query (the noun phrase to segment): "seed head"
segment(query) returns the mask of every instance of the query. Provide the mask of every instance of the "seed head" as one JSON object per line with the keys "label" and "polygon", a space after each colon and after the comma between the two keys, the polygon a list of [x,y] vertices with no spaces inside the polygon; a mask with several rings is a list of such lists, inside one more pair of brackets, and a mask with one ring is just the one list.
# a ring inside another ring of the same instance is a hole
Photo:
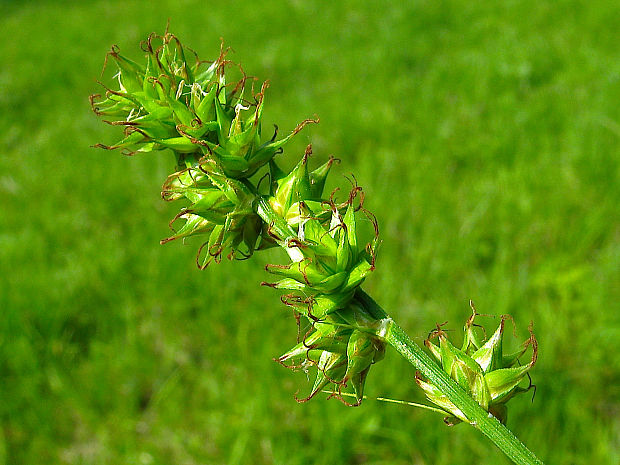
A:
{"label": "seed head", "polygon": [[[447,335],[439,326],[430,335],[425,344],[444,370],[483,408],[504,423],[507,417],[506,403],[517,394],[528,391],[532,387],[531,382],[528,388],[520,386],[525,377],[529,377],[529,372],[536,362],[538,353],[537,341],[530,327],[530,337],[523,344],[519,351],[509,354],[504,354],[502,344],[506,319],[511,317],[503,315],[497,330],[487,339],[479,337],[474,321],[477,315],[475,308],[473,314],[467,321],[464,328],[465,335],[462,348],[458,349],[448,340]],[[450,426],[462,421],[469,422],[465,415],[432,384],[426,381],[417,372],[415,381],[424,391],[429,400],[444,410],[449,415],[443,420]],[[532,353],[529,363],[522,365],[518,360],[531,345]],[[436,338],[440,341],[438,346],[431,342]]]}
{"label": "seed head", "polygon": [[[365,248],[359,246],[356,216],[366,214],[376,226],[374,218],[363,206],[363,192],[355,185],[346,202],[338,204],[332,199],[325,201],[312,200],[320,191],[330,162],[312,173],[308,174],[305,159],[288,176],[280,178],[270,202],[296,229],[296,237],[275,237],[289,253],[292,262],[287,265],[267,265],[266,270],[285,279],[269,284],[273,288],[295,291],[284,298],[285,303],[295,307],[311,319],[317,321],[334,311],[345,307],[367,275],[374,270],[375,252],[378,239],[376,227],[375,235]],[[359,196],[360,201],[356,206],[355,201]],[[312,179],[316,181],[313,189]]]}
{"label": "seed head", "polygon": [[218,58],[212,62],[201,61],[193,51],[183,46],[176,36],[167,32],[164,36],[153,34],[143,43],[142,49],[146,54],[146,65],[141,65],[120,54],[119,47],[113,47],[106,60],[112,59],[118,67],[118,90],[107,88],[104,96],[96,95],[91,96],[92,109],[97,115],[110,118],[106,122],[112,125],[124,127],[124,138],[111,146],[100,144],[96,146],[108,149],[120,148],[126,154],[172,149],[176,156],[179,170],[192,166],[203,157],[217,164],[222,172],[228,177],[239,179],[250,177],[261,167],[268,163],[287,141],[307,124],[319,120],[305,120],[288,136],[277,141],[277,132],[266,142],[261,142],[261,119],[267,83],[263,83],[258,93],[254,91],[254,78],[247,77],[239,66],[241,78],[228,84],[227,79],[232,62],[226,59],[227,50],[222,49]]}
{"label": "seed head", "polygon": [[[376,320],[354,301],[344,308],[331,314],[322,321],[314,322],[311,331],[293,348],[276,360],[290,368],[307,370],[313,367],[317,367],[317,373],[311,393],[305,398],[297,400],[301,402],[308,401],[331,383],[334,388],[332,395],[348,405],[357,406],[362,402],[365,379],[372,365],[384,358],[385,345],[381,338],[382,320]],[[343,392],[350,389],[357,400],[353,405],[344,400]]]}

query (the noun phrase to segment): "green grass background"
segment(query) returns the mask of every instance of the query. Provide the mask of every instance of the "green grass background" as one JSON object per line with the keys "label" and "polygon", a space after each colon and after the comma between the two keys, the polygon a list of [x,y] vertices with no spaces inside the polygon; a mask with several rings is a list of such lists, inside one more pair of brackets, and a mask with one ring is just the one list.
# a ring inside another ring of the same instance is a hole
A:
{"label": "green grass background", "polygon": [[[292,396],[310,389],[303,374],[292,374],[271,360],[295,343],[296,325],[273,291],[259,287],[265,262],[280,259],[276,252],[199,271],[194,266],[195,245],[158,245],[177,206],[161,202],[158,189],[173,164],[168,154],[129,158],[89,147],[96,142],[111,143],[119,133],[97,120],[88,107],[107,49],[117,43],[128,56],[140,59],[138,44],[151,31],[162,32],[169,17],[172,30],[205,59],[216,58],[222,36],[249,73],[270,81],[264,120],[289,131],[302,119],[318,113],[322,124],[304,130],[283,154],[293,162],[312,141],[317,164],[331,153],[342,159],[336,178],[352,172],[368,192],[367,205],[379,218],[383,239],[377,271],[364,286],[419,343],[437,321],[458,329],[469,313],[467,301],[472,298],[482,313],[513,314],[521,341],[533,319],[541,353],[532,377],[538,388],[533,404],[527,395],[511,401],[508,426],[548,464],[615,464],[620,462],[620,19],[620,6],[615,1],[418,1],[414,2],[228,1],[4,1],[0,5],[0,409],[0,464],[507,464],[507,459],[471,427],[446,428],[437,414],[369,400],[356,410],[322,398],[299,406]],[[385,361],[373,368],[367,382],[367,395],[423,401],[413,382],[414,370],[390,349]]]}

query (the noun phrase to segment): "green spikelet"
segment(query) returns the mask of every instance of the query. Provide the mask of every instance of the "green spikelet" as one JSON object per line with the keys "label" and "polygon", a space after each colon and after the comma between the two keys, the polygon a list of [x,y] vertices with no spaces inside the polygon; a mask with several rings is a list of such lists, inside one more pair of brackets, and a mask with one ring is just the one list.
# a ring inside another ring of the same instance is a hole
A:
{"label": "green spikelet", "polygon": [[287,136],[277,141],[275,135],[269,140],[263,142],[261,136],[261,120],[267,83],[263,84],[259,92],[254,92],[253,82],[241,71],[242,77],[231,85],[227,84],[227,77],[229,61],[225,59],[227,50],[222,49],[218,58],[212,63],[199,60],[194,52],[184,47],[172,33],[161,36],[153,34],[142,44],[146,56],[146,65],[140,65],[120,54],[118,47],[113,47],[106,61],[113,60],[117,66],[117,91],[106,87],[105,96],[91,95],[91,105],[96,114],[105,118],[106,123],[124,128],[124,137],[113,145],[97,144],[103,149],[121,149],[126,155],[170,149],[175,153],[179,169],[190,167],[203,157],[217,163],[227,177],[238,179],[248,178],[273,158],[289,140],[307,124],[319,120],[304,120]]}
{"label": "green spikelet", "polygon": [[[344,308],[331,314],[322,321],[314,323],[312,329],[301,342],[276,360],[290,368],[307,370],[316,366],[317,374],[313,387],[308,397],[297,400],[303,402],[308,401],[329,385],[333,385],[332,395],[348,405],[357,406],[362,402],[365,379],[372,365],[384,358],[385,345],[381,338],[386,322],[374,318],[355,302],[351,302]],[[343,394],[349,391],[355,396],[356,401],[353,405],[345,401]]]}
{"label": "green spikelet", "polygon": [[289,265],[267,265],[267,271],[283,279],[269,285],[277,289],[295,291],[285,297],[285,301],[313,320],[319,320],[334,311],[346,306],[359,286],[374,269],[375,251],[378,240],[376,227],[375,235],[364,249],[358,246],[357,216],[364,214],[376,225],[374,217],[363,208],[362,201],[355,205],[356,198],[364,199],[361,189],[355,185],[346,202],[338,205],[332,198],[321,201],[322,190],[333,159],[310,174],[307,165],[308,155],[312,152],[309,147],[300,163],[286,176],[279,174],[273,162],[271,170],[275,180],[269,202],[274,211],[286,221],[278,228],[271,228],[271,234],[287,251],[291,259]]}
{"label": "green spikelet", "polygon": [[[530,337],[523,344],[521,350],[513,354],[505,355],[502,347],[505,322],[510,316],[503,316],[497,330],[486,340],[479,338],[475,330],[474,320],[477,315],[475,308],[473,314],[466,322],[464,330],[465,334],[462,348],[458,349],[449,341],[445,332],[438,327],[424,343],[443,368],[479,405],[505,424],[507,416],[506,403],[515,395],[528,390],[520,385],[536,362],[538,354],[537,341],[530,328]],[[448,415],[444,420],[449,426],[463,421],[468,422],[467,417],[434,386],[416,373],[416,382],[424,391],[429,400],[444,410]],[[529,363],[521,365],[518,360],[526,351],[532,345],[532,355]],[[439,346],[432,343],[433,338],[439,339]]]}
{"label": "green spikelet", "polygon": [[212,261],[219,262],[226,249],[230,249],[229,258],[247,258],[253,254],[262,228],[262,222],[255,213],[253,207],[256,197],[245,184],[234,179],[223,176],[208,163],[202,163],[196,168],[187,168],[169,176],[162,188],[162,198],[169,201],[183,199],[189,201],[190,205],[179,213],[171,223],[171,228],[176,221],[184,220],[182,227],[160,243],[165,243],[176,239],[194,236],[204,236],[208,238],[199,251],[196,262],[200,268],[204,268]]}

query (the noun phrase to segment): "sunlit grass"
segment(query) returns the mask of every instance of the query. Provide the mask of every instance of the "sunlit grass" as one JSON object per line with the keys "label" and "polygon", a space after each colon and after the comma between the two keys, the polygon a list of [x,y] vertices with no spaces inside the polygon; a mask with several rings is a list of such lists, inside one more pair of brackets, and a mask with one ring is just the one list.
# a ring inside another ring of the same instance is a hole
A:
{"label": "sunlit grass", "polygon": [[[273,294],[259,287],[267,257],[201,272],[193,266],[195,247],[159,243],[172,212],[159,198],[160,184],[173,161],[161,157],[127,158],[88,147],[114,138],[90,112],[86,96],[96,90],[104,52],[115,42],[130,56],[139,57],[138,40],[153,30],[162,31],[169,16],[177,34],[204,56],[216,55],[222,35],[249,72],[271,81],[267,119],[288,130],[305,117],[318,114],[323,121],[286,150],[297,155],[311,139],[317,161],[332,153],[342,159],[341,174],[354,172],[380,222],[383,240],[377,274],[364,286],[420,341],[436,323],[448,320],[455,329],[468,313],[467,300],[472,298],[482,313],[511,313],[520,321],[534,320],[541,354],[533,375],[538,388],[533,405],[525,397],[512,403],[508,425],[547,463],[615,463],[619,460],[618,430],[620,354],[619,137],[620,64],[614,22],[619,8],[605,2],[565,3],[549,6],[527,1],[494,8],[459,2],[382,8],[348,2],[321,8],[311,2],[265,2],[245,8],[200,2],[161,2],[161,7],[136,2],[29,2],[3,5],[0,83],[0,194],[3,205],[0,220],[0,352],[0,413],[5,463],[366,463],[382,464],[507,462],[473,431],[457,427],[446,432],[437,415],[373,402],[352,410],[332,401],[298,406],[292,398],[300,382],[270,360],[292,344],[294,318],[282,321]],[[367,387],[368,395],[422,401],[411,374],[410,388],[394,388],[409,369],[394,356],[377,365]]]}

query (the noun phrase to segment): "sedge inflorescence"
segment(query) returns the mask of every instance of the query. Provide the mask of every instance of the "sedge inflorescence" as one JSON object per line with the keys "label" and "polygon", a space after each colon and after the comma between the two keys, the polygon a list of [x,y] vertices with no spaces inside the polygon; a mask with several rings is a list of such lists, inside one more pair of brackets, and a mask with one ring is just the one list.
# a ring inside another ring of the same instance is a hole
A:
{"label": "sedge inflorescence", "polygon": [[[277,279],[263,284],[285,292],[280,300],[294,311],[299,326],[305,317],[305,335],[299,330],[297,344],[275,360],[292,369],[316,369],[316,377],[310,393],[299,401],[307,401],[331,384],[332,395],[348,405],[361,404],[365,380],[372,365],[384,358],[386,337],[393,321],[369,304],[360,286],[374,270],[379,231],[375,217],[364,207],[364,193],[352,176],[350,192],[339,201],[335,192],[324,194],[326,179],[335,161],[333,157],[312,171],[308,167],[312,149],[308,146],[300,161],[289,171],[283,170],[277,157],[284,145],[308,123],[317,123],[318,119],[305,119],[285,137],[278,140],[277,127],[269,140],[262,138],[262,118],[267,82],[255,91],[255,78],[247,76],[241,67],[226,59],[227,51],[222,46],[216,61],[202,61],[175,36],[167,32],[162,36],[152,34],[141,44],[147,60],[143,66],[120,54],[115,45],[105,59],[117,63],[116,89],[105,87],[105,93],[91,96],[92,110],[108,124],[123,127],[123,137],[113,145],[96,144],[102,149],[119,149],[127,155],[169,150],[175,155],[176,168],[162,184],[163,200],[186,202],[170,223],[173,233],[161,243],[194,237],[203,238],[196,257],[198,267],[202,269],[226,256],[231,259],[248,259],[257,250],[278,246],[287,252],[289,263],[266,266],[266,270]],[[505,422],[507,400],[525,389],[519,385],[537,360],[537,342],[532,334],[518,354],[504,355],[502,345],[505,317],[489,340],[481,339],[474,329],[475,310],[465,327],[465,341],[461,350],[453,346],[439,325],[425,343],[444,371],[486,411]],[[469,420],[437,387],[419,375],[415,379],[430,400],[446,412],[448,424]],[[523,366],[517,361],[529,346],[534,347],[531,361]],[[349,404],[343,395],[350,395],[356,400]],[[233,72],[238,74],[238,79],[230,79]]]}
{"label": "sedge inflorescence", "polygon": [[[197,238],[201,240],[196,259],[199,269],[226,258],[249,259],[256,251],[278,246],[288,254],[288,262],[265,267],[275,280],[263,284],[282,291],[281,301],[293,310],[298,326],[296,345],[275,360],[291,369],[316,370],[316,376],[309,394],[296,400],[304,402],[331,386],[331,396],[355,407],[364,400],[364,384],[372,365],[383,358],[388,343],[420,370],[415,379],[430,401],[440,408],[425,407],[445,413],[448,425],[463,421],[475,425],[518,464],[542,463],[497,420],[506,421],[506,401],[526,389],[523,385],[537,359],[537,342],[532,333],[519,352],[506,355],[503,351],[504,317],[490,339],[477,333],[476,310],[465,326],[465,342],[460,350],[451,343],[440,324],[425,343],[437,363],[418,347],[372,298],[361,289],[362,282],[375,270],[378,235],[376,218],[364,207],[364,193],[351,175],[348,195],[325,194],[326,179],[335,161],[333,157],[312,171],[309,167],[310,145],[292,170],[283,170],[280,155],[286,143],[309,123],[318,123],[318,118],[304,120],[285,137],[279,139],[277,127],[269,139],[262,136],[262,119],[267,83],[255,88],[256,78],[247,76],[241,67],[227,59],[227,50],[222,47],[215,61],[203,61],[168,31],[162,36],[152,33],[142,44],[146,64],[139,64],[122,55],[115,45],[105,59],[118,65],[111,88],[102,84],[105,92],[90,97],[93,111],[108,124],[124,129],[121,139],[110,145],[96,144],[106,150],[120,149],[125,155],[170,151],[175,156],[175,169],[165,180],[160,193],[165,201],[182,201],[184,205],[170,222],[172,233],[160,242]],[[531,361],[523,365],[518,361],[532,347]]]}
{"label": "sedge inflorescence", "polygon": [[[114,144],[96,146],[108,150],[118,149],[127,155],[170,150],[175,155],[176,168],[162,185],[162,198],[167,201],[184,201],[185,205],[170,222],[172,234],[160,242],[196,237],[203,238],[196,259],[201,269],[225,256],[231,259],[247,259],[257,250],[280,246],[288,253],[290,264],[267,265],[266,270],[279,278],[268,286],[286,291],[281,300],[298,316],[306,318],[308,331],[291,350],[276,360],[292,368],[317,368],[317,377],[308,399],[331,383],[334,387],[334,395],[344,402],[343,389],[351,390],[357,406],[362,401],[364,382],[371,366],[383,357],[385,345],[380,336],[386,322],[356,302],[355,295],[364,279],[374,270],[378,231],[375,218],[364,206],[364,194],[353,178],[350,191],[343,201],[324,193],[326,179],[334,162],[334,157],[312,171],[308,166],[311,150],[309,146],[296,166],[288,172],[283,170],[276,158],[288,141],[309,123],[317,123],[318,119],[304,120],[285,137],[278,139],[277,127],[268,140],[262,138],[262,118],[267,82],[255,90],[255,78],[247,76],[241,67],[226,59],[227,51],[222,46],[219,56],[212,62],[202,61],[175,36],[167,32],[162,36],[152,34],[141,44],[147,60],[141,65],[124,56],[116,46],[107,54],[106,65],[112,60],[118,67],[115,89],[104,86],[105,93],[91,96],[92,110],[108,124],[124,128],[122,138]],[[368,241],[361,238],[359,218],[372,225]],[[261,179],[269,179],[266,190],[261,188]]]}

